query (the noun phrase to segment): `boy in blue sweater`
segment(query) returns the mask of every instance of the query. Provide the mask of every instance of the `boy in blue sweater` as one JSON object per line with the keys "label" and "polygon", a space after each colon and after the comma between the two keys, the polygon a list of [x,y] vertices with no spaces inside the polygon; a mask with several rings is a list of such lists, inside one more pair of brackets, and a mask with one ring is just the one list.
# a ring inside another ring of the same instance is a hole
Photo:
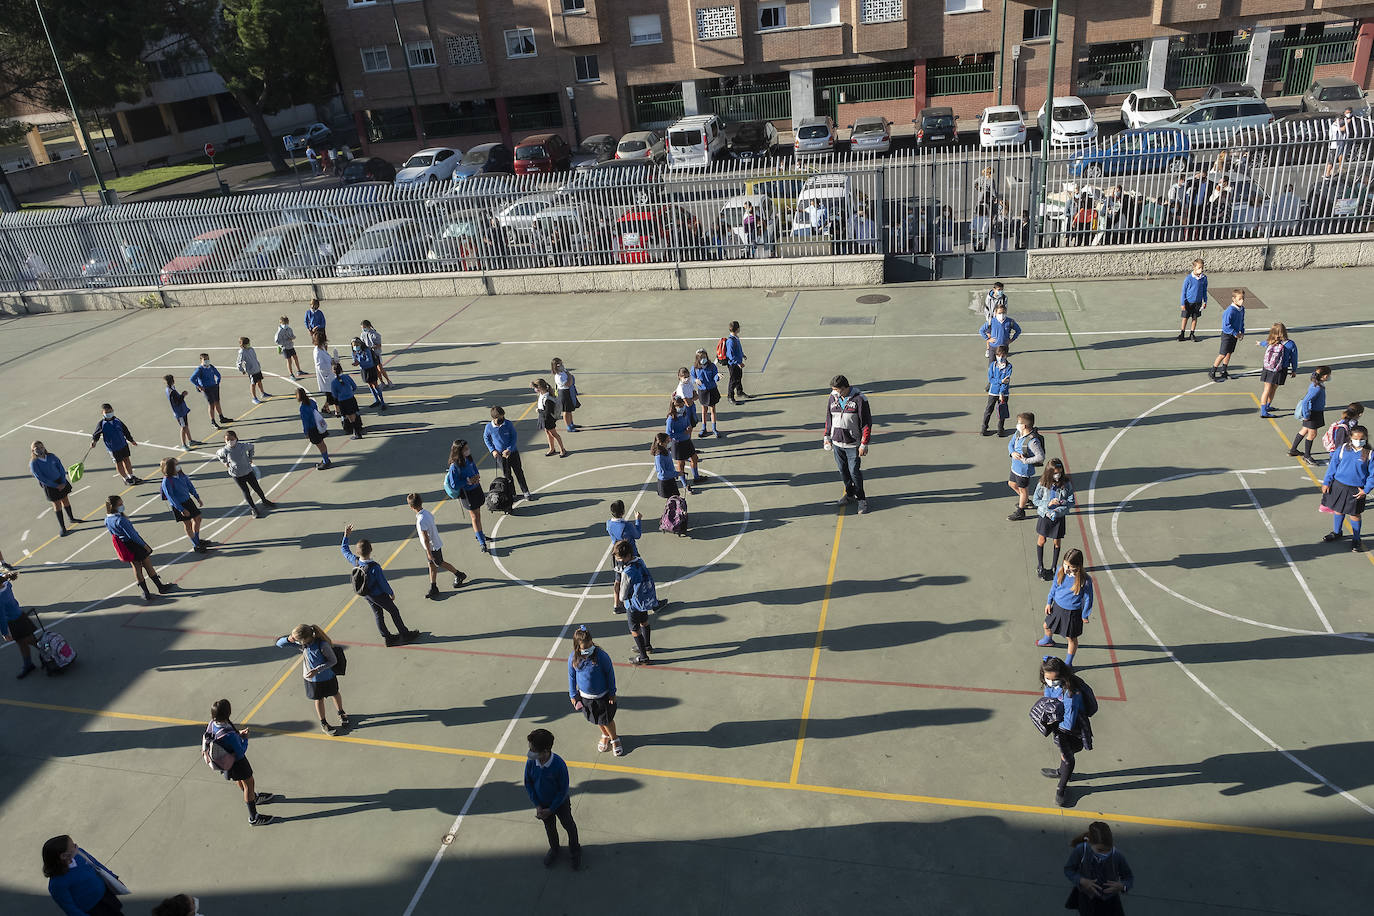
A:
{"label": "boy in blue sweater", "polygon": [[1223,313],[1221,342],[1219,348],[1219,352],[1209,373],[1209,377],[1215,382],[1223,381],[1229,378],[1228,367],[1238,341],[1245,337],[1244,317],[1244,290],[1238,288],[1232,290],[1232,302]]}
{"label": "boy in blue sweater", "polygon": [[[358,592],[371,607],[378,630],[386,646],[393,647],[419,638],[420,633],[407,627],[404,623],[394,599],[394,591],[389,584],[381,564],[372,559],[372,543],[367,539],[362,539],[357,543],[358,555],[350,549],[349,538],[353,530],[352,524],[345,527],[341,548],[343,557],[354,567],[363,573],[363,586]],[[389,614],[398,632],[393,635],[388,631],[383,618],[383,610]]]}
{"label": "boy in blue sweater", "polygon": [[1207,298],[1208,280],[1204,272],[1204,261],[1199,258],[1193,261],[1192,270],[1184,279],[1181,291],[1181,323],[1177,340],[1183,342],[1186,336],[1196,343],[1196,327],[1202,311],[1206,308]]}
{"label": "boy in blue sweater", "polygon": [[506,417],[503,407],[495,406],[490,409],[491,420],[483,430],[483,440],[486,447],[497,461],[502,474],[513,488],[514,482],[518,481],[526,501],[533,501],[535,497],[531,494],[524,475],[518,444],[518,435],[514,426]]}
{"label": "boy in blue sweater", "polygon": [[220,405],[220,394],[221,374],[211,363],[208,353],[200,353],[200,364],[190,377],[190,381],[206,398],[210,423],[217,429],[221,428],[215,418],[217,413],[219,422],[229,423],[234,421],[225,416]]}
{"label": "boy in blue sweater", "polygon": [[102,418],[93,432],[91,446],[102,440],[114,463],[117,471],[125,482],[131,485],[142,484],[142,480],[133,474],[131,460],[131,448],[137,444],[127,426],[116,416],[110,403],[101,404]]}
{"label": "boy in blue sweater", "polygon": [[581,850],[577,826],[573,818],[570,802],[570,779],[568,769],[563,759],[552,752],[555,737],[547,730],[539,727],[527,735],[529,749],[524,775],[524,784],[538,819],[543,820],[550,848],[544,858],[544,867],[552,867],[560,852],[560,843],[554,818],[562,825],[568,837],[572,868],[578,871],[581,863]]}
{"label": "boy in blue sweater", "polygon": [[732,404],[738,404],[736,392],[739,399],[747,399],[751,396],[744,392],[742,379],[744,363],[747,359],[739,336],[740,326],[739,321],[731,321],[725,341],[726,363],[728,367],[729,377],[727,394]]}
{"label": "boy in blue sweater", "polygon": [[[624,540],[631,544],[633,556],[638,559],[637,541],[642,535],[642,514],[636,511],[633,522],[624,519],[626,508],[623,500],[615,500],[609,505],[611,517],[605,527],[614,547],[617,542]],[[614,575],[613,590],[613,613],[625,613],[625,608],[619,597],[623,565],[612,551]]]}
{"label": "boy in blue sweater", "polygon": [[[1008,317],[1006,304],[1003,302],[996,305],[993,316],[980,327],[980,335],[985,341],[985,352],[992,355],[999,347],[1004,347],[1009,355],[1011,345],[1023,333],[1018,323]],[[987,355],[990,361],[994,357]]]}
{"label": "boy in blue sweater", "polygon": [[998,346],[993,359],[989,364],[987,376],[988,382],[987,388],[988,398],[981,426],[981,435],[985,437],[992,434],[988,427],[993,411],[997,411],[998,424],[997,435],[1003,438],[1006,434],[1005,423],[1009,415],[1009,400],[1010,380],[1013,368],[1008,358],[1008,349],[1004,346]]}

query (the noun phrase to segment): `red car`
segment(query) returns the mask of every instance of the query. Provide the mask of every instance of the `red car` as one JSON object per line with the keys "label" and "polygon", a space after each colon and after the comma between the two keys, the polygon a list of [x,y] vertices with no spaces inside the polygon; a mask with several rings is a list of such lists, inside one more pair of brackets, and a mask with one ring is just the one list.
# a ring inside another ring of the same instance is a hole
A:
{"label": "red car", "polygon": [[533,135],[525,138],[515,147],[513,168],[516,174],[536,174],[570,170],[572,155],[571,149],[563,138],[558,134],[546,133]]}
{"label": "red car", "polygon": [[693,261],[701,255],[701,232],[697,218],[681,207],[670,205],[658,205],[629,210],[616,221],[616,230],[620,248],[616,258],[622,263],[644,263],[680,259]]}
{"label": "red car", "polygon": [[162,284],[209,282],[214,279],[211,272],[224,270],[230,261],[239,253],[241,230],[236,228],[224,228],[203,233],[189,241],[179,254],[161,268],[160,279]]}

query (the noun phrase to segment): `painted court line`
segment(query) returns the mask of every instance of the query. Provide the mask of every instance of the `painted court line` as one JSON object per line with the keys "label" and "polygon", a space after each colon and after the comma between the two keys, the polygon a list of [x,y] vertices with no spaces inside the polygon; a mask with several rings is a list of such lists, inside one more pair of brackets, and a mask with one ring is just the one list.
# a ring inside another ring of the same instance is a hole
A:
{"label": "painted court line", "polygon": [[[186,449],[182,447],[172,447],[140,440],[136,443],[138,447],[149,447],[179,454],[190,454],[209,459],[216,458],[213,454],[191,449]],[[27,428],[49,432],[68,434],[89,439],[91,434],[85,432],[53,428],[34,424],[24,424]]]}
{"label": "painted court line", "polygon": [[810,665],[806,688],[789,780],[790,784],[798,784],[799,775],[809,716],[811,709],[829,605],[831,597],[838,554],[846,507],[842,507],[837,519],[824,592]]}
{"label": "painted court line", "polygon": [[1335,632],[1307,583],[1250,486],[1243,472],[1236,472],[1236,476],[1256,510],[1312,607],[1325,630],[1329,633]]}
{"label": "painted court line", "polygon": [[132,374],[142,370],[148,362],[153,362],[162,358],[173,352],[175,348],[167,351],[111,379],[100,384],[77,396],[72,398],[18,426],[0,434],[0,440],[32,423],[36,422],[70,405],[86,398],[92,394]]}

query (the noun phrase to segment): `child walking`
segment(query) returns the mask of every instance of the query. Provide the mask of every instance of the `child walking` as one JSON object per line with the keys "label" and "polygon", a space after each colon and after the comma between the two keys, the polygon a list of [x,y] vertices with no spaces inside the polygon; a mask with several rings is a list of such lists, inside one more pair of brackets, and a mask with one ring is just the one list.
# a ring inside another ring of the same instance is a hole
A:
{"label": "child walking", "polygon": [[566,431],[573,432],[578,430],[573,421],[573,415],[575,410],[579,405],[576,395],[575,378],[566,368],[561,358],[555,357],[551,362],[550,372],[554,379],[558,400],[566,426]]}
{"label": "child walking", "polygon": [[1181,318],[1180,329],[1177,340],[1183,342],[1186,336],[1196,343],[1196,327],[1202,311],[1206,308],[1207,300],[1208,279],[1204,272],[1204,260],[1199,258],[1193,261],[1192,270],[1183,280],[1180,299],[1181,305]]}
{"label": "child walking", "polygon": [[311,624],[301,624],[275,642],[278,647],[295,649],[301,653],[303,674],[306,697],[312,701],[318,714],[321,730],[332,737],[338,730],[328,722],[324,700],[331,697],[341,720],[341,727],[346,727],[351,723],[344,709],[334,666],[338,664],[338,657],[332,640],[322,628]]}
{"label": "child walking", "polygon": [[[211,363],[209,353],[200,353],[200,365],[192,374],[189,380],[206,398],[208,414],[213,427],[219,430],[219,422],[227,423],[234,421],[224,415],[220,401],[220,386],[222,377],[219,371]],[[218,413],[218,422],[215,420]]]}
{"label": "child walking", "polygon": [[549,448],[545,456],[559,455],[566,458],[568,453],[557,430],[559,407],[558,401],[546,380],[539,378],[530,385],[537,393],[536,411],[540,425],[545,433]]}
{"label": "child walking", "polygon": [[1323,481],[1321,507],[1333,514],[1333,530],[1322,539],[1329,544],[1344,537],[1342,527],[1344,522],[1349,519],[1352,535],[1352,552],[1362,552],[1361,519],[1368,493],[1374,489],[1374,464],[1371,460],[1370,444],[1366,427],[1357,424],[1350,429],[1348,441],[1333,453]]}
{"label": "child walking", "polygon": [[1219,347],[1219,352],[1209,373],[1209,377],[1215,382],[1223,381],[1229,378],[1228,368],[1237,343],[1245,337],[1244,316],[1244,289],[1232,289],[1232,303],[1223,311],[1221,341]]}
{"label": "child walking", "polygon": [[[1003,284],[999,281],[993,284],[986,296],[983,305],[983,312],[984,322],[988,323],[992,321],[999,305],[1005,309],[1008,303],[1008,298],[1005,293]],[[991,360],[994,354],[990,341],[985,348],[985,358]]]}
{"label": "child walking", "polygon": [[1008,485],[1018,497],[1013,513],[1008,516],[1008,521],[1018,521],[1027,518],[1025,509],[1030,496],[1029,486],[1036,468],[1045,462],[1044,441],[1035,426],[1035,414],[1028,412],[1018,414],[1016,432],[1009,442],[1008,450],[1011,461],[1011,467]]}
{"label": "child walking", "polygon": [[454,441],[450,450],[444,488],[449,497],[458,501],[467,509],[475,536],[483,553],[489,553],[488,544],[490,539],[483,534],[481,511],[485,499],[478,470],[467,442],[461,439]]}
{"label": "child walking", "polygon": [[1005,423],[1009,415],[1009,395],[1013,366],[1009,360],[1007,347],[1001,346],[996,348],[993,360],[989,363],[987,375],[988,380],[987,387],[988,397],[981,425],[981,435],[985,437],[992,434],[988,427],[994,410],[996,410],[998,423],[997,435],[1003,438],[1006,434]]}
{"label": "child walking", "polygon": [[1326,394],[1325,383],[1329,380],[1332,370],[1327,366],[1320,366],[1311,374],[1309,388],[1295,410],[1295,416],[1301,420],[1301,427],[1293,442],[1288,454],[1292,457],[1299,457],[1298,444],[1303,442],[1303,451],[1301,455],[1308,464],[1315,464],[1321,459],[1314,459],[1311,453],[1312,445],[1319,431],[1324,428],[1324,411],[1326,404]]}
{"label": "child walking", "polygon": [[209,542],[200,538],[203,501],[190,478],[178,467],[177,458],[168,457],[161,460],[160,467],[163,477],[160,488],[162,499],[168,502],[175,520],[182,523],[195,551],[206,554]]}
{"label": "child walking", "polygon": [[247,374],[250,378],[250,397],[253,404],[259,404],[270,396],[265,390],[264,381],[264,376],[261,365],[248,337],[240,337],[240,346],[236,361],[236,367],[241,374]]}
{"label": "child walking", "polygon": [[[1037,576],[1048,582],[1059,565],[1061,544],[1066,528],[1066,519],[1075,501],[1075,496],[1071,480],[1059,458],[1052,458],[1047,463],[1032,498],[1037,511]],[[1043,562],[1044,545],[1047,539],[1053,540],[1053,555],[1051,564],[1047,569]]]}
{"label": "child walking", "polygon": [[606,526],[607,533],[612,540],[613,582],[612,609],[614,613],[625,613],[625,608],[620,597],[621,577],[624,566],[616,554],[614,547],[622,541],[630,543],[634,558],[639,556],[637,541],[643,534],[641,513],[636,512],[633,522],[624,519],[626,508],[623,500],[615,500],[609,506],[611,517]]}
{"label": "child walking", "polygon": [[509,482],[513,479],[519,484],[525,500],[533,502],[534,498],[530,491],[524,475],[518,444],[518,436],[513,423],[506,418],[504,410],[499,406],[493,406],[490,411],[491,419],[483,431],[484,444],[497,461],[503,475]]}
{"label": "child walking", "polygon": [[[55,454],[49,452],[42,441],[36,440],[31,443],[31,459],[29,467],[32,476],[38,481],[44,492],[45,497],[51,504],[60,529],[60,536],[68,536],[67,519],[73,527],[79,523],[70,505],[69,499],[72,489],[67,468]],[[62,517],[65,510],[66,520]]]}
{"label": "child walking", "polygon": [[128,427],[115,414],[111,404],[105,403],[101,405],[102,417],[92,435],[91,447],[102,440],[114,463],[117,472],[126,483],[135,485],[144,482],[132,473],[131,448],[137,446]]}
{"label": "child walking", "polygon": [[[691,375],[697,392],[697,397],[702,406],[701,418],[703,426],[702,437],[719,436],[717,406],[721,398],[718,385],[719,371],[704,347],[696,351]],[[708,420],[710,424],[710,429],[705,428]]]}
{"label": "child walking", "polygon": [[[675,394],[670,404],[665,424],[665,432],[672,441],[673,457],[676,463],[677,472],[689,494],[694,492],[691,485],[702,481],[699,469],[699,457],[690,436],[697,421],[694,407]],[[691,483],[686,480],[685,469],[689,462],[692,469]]]}
{"label": "child walking", "polygon": [[315,467],[322,470],[332,465],[324,440],[328,435],[328,428],[325,419],[313,400],[303,388],[298,388],[296,394],[303,431],[311,443],[317,447],[322,459]]}
{"label": "child walking", "polygon": [[274,336],[274,341],[286,362],[289,376],[293,381],[298,377],[305,377],[306,373],[302,370],[295,346],[295,334],[289,323],[288,316],[279,316],[279,326]]}
{"label": "child walking", "polygon": [[170,589],[162,581],[150,561],[152,549],[136,530],[132,522],[124,514],[123,499],[116,494],[107,498],[105,525],[111,536],[115,554],[121,561],[129,563],[135,574],[137,583],[143,593],[146,602],[153,600],[145,581],[145,571],[155,584],[160,594],[164,594]]}
{"label": "child walking", "polygon": [[649,654],[655,652],[651,642],[649,618],[650,613],[661,609],[667,603],[657,598],[655,580],[641,557],[636,556],[634,542],[623,540],[616,543],[613,553],[621,569],[617,597],[628,612],[627,623],[637,651],[628,659],[636,666],[650,663]]}
{"label": "child walking", "polygon": [[382,343],[382,336],[369,320],[363,319],[360,325],[360,337],[364,346],[370,350],[375,359],[379,375],[383,386],[387,388],[392,387],[392,382],[383,360],[381,351]]}
{"label": "child walking", "polygon": [[234,764],[224,772],[225,779],[234,782],[243,794],[244,801],[248,811],[249,823],[253,826],[267,826],[278,819],[274,816],[259,814],[256,806],[270,803],[280,797],[271,792],[258,792],[255,787],[254,772],[246,756],[249,732],[247,728],[237,729],[231,721],[232,705],[228,699],[221,699],[212,704],[210,721],[207,726],[205,734],[209,741],[218,744],[234,756]]}
{"label": "child walking", "polygon": [[1297,348],[1295,343],[1289,339],[1286,327],[1283,323],[1273,323],[1264,346],[1263,367],[1261,373],[1262,386],[1260,412],[1261,418],[1275,418],[1280,415],[1271,412],[1270,407],[1277,388],[1285,384],[1287,377],[1297,373]]}
{"label": "child walking", "polygon": [[276,504],[265,496],[252,463],[254,458],[255,446],[251,441],[240,441],[236,433],[232,430],[225,432],[224,445],[215,456],[226,466],[228,472],[240,489],[253,515],[259,519],[264,514],[254,502],[251,490],[257,494],[264,508],[275,508]]}
{"label": "child walking", "polygon": [[365,346],[361,338],[354,338],[351,342],[353,357],[353,364],[359,366],[365,382],[373,396],[374,400],[371,406],[385,412],[387,408],[382,391],[379,362],[373,351]]}
{"label": "child walking", "polygon": [[526,736],[529,749],[524,776],[524,784],[536,815],[544,824],[549,845],[543,861],[546,868],[553,865],[560,853],[559,838],[555,821],[561,823],[568,838],[572,870],[579,870],[581,862],[581,850],[577,825],[573,818],[570,800],[570,780],[567,766],[563,759],[552,752],[555,737],[547,730],[539,727]]}
{"label": "child walking", "polygon": [[461,587],[467,578],[466,574],[445,560],[442,552],[443,542],[439,535],[437,524],[432,513],[423,507],[423,497],[417,493],[410,493],[407,497],[407,504],[415,512],[417,537],[426,555],[429,577],[429,589],[426,595],[427,599],[437,599],[440,595],[437,580],[438,571],[443,568],[454,576],[453,585],[455,589]]}
{"label": "child walking", "polygon": [[186,402],[187,391],[177,391],[173,375],[168,374],[163,377],[166,388],[165,392],[169,402],[174,418],[178,424],[181,444],[187,451],[194,442],[189,429],[189,419],[190,409]]}
{"label": "child walking", "polygon": [[1093,581],[1084,572],[1084,556],[1081,550],[1072,548],[1064,554],[1064,561],[1056,573],[1048,594],[1043,625],[1045,635],[1035,643],[1041,648],[1055,648],[1054,635],[1065,637],[1067,641],[1067,651],[1063,662],[1072,665],[1085,624],[1089,621],[1094,601]]}
{"label": "child walking", "polygon": [[583,713],[587,720],[597,726],[601,733],[597,749],[603,753],[614,747],[614,756],[624,756],[625,751],[614,722],[617,708],[615,672],[609,655],[595,643],[587,627],[581,624],[574,633],[572,639],[573,645],[568,660],[569,695],[573,708]]}
{"label": "child walking", "polygon": [[[346,526],[343,536],[341,550],[346,561],[361,573],[362,581],[360,585],[355,585],[355,591],[362,596],[372,609],[376,626],[387,647],[394,647],[419,638],[420,633],[407,627],[402,619],[395,601],[395,595],[381,565],[372,558],[373,544],[367,539],[361,539],[357,544],[358,555],[353,553],[348,540],[353,530],[352,524]],[[383,612],[388,614],[397,630],[394,635],[389,632],[384,621]]]}

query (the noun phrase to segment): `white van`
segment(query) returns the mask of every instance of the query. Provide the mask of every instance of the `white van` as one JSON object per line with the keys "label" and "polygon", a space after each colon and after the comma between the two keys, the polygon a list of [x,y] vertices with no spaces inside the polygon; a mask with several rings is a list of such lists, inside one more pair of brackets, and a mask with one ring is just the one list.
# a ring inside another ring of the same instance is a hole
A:
{"label": "white van", "polygon": [[725,153],[727,141],[721,120],[716,115],[697,115],[683,118],[670,127],[666,135],[668,167],[673,169],[690,168],[708,168]]}

